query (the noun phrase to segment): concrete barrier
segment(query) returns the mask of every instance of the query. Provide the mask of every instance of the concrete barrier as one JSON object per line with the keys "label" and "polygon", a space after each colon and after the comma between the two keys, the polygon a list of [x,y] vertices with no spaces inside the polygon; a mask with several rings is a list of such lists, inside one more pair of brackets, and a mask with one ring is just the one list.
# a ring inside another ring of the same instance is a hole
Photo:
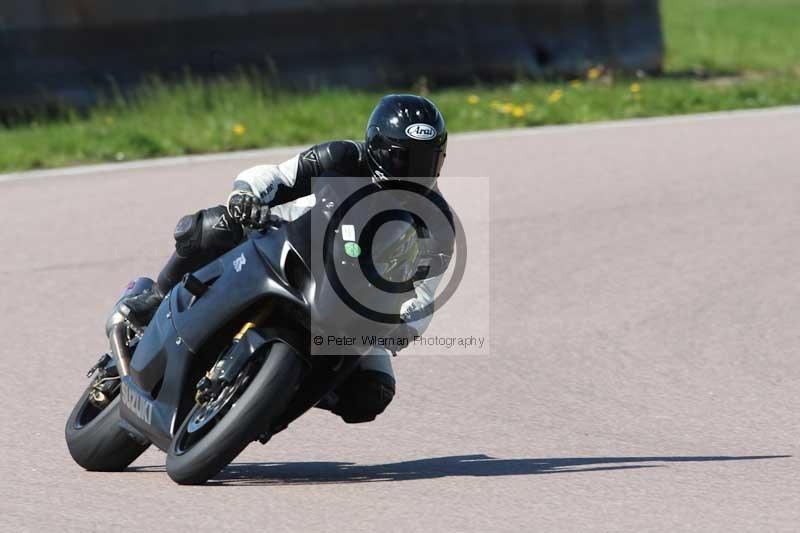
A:
{"label": "concrete barrier", "polygon": [[344,85],[360,87],[407,86],[423,76],[434,84],[504,79],[520,76],[572,75],[599,63],[626,70],[660,71],[663,49],[657,0],[440,0],[432,3],[413,0],[175,0],[5,0],[0,6],[0,106],[57,97],[79,105],[89,103],[113,81],[122,88],[133,86],[143,75],[154,73],[169,77],[186,69],[203,76],[229,73],[241,67],[255,67],[274,75],[280,83],[309,89],[322,85]]}

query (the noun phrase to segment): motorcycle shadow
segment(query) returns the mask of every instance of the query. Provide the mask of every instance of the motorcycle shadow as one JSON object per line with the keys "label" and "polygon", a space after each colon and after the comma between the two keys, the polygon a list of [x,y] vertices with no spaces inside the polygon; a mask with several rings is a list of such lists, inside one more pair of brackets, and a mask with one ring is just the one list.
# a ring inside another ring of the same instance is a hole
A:
{"label": "motorcycle shadow", "polygon": [[[440,457],[374,465],[363,465],[347,462],[295,462],[235,463],[230,465],[213,479],[208,481],[208,485],[230,486],[257,485],[309,485],[419,480],[461,476],[483,477],[590,472],[664,467],[669,463],[737,461],[787,458],[791,455],[729,456],[673,456],[651,457],[609,457],[500,459],[481,454]],[[163,470],[163,467],[132,467],[130,471],[149,472]]]}

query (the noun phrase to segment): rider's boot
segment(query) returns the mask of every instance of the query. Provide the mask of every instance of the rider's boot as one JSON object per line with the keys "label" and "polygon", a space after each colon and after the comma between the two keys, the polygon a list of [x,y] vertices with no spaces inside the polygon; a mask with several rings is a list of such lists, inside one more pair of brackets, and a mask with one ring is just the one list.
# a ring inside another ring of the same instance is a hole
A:
{"label": "rider's boot", "polygon": [[155,284],[149,289],[141,293],[124,298],[121,303],[120,310],[133,325],[141,329],[148,325],[158,308],[165,295],[176,285],[185,274],[197,268],[197,261],[182,257],[176,252],[171,257],[159,275]]}
{"label": "rider's boot", "polygon": [[154,315],[164,297],[164,294],[155,283],[152,288],[141,293],[123,299],[120,304],[120,311],[132,324],[140,329],[145,327],[150,321]]}
{"label": "rider's boot", "polygon": [[159,275],[153,288],[141,294],[124,299],[122,303],[128,308],[129,312],[125,315],[134,325],[142,328],[148,324],[166,294],[179,283],[185,274],[196,270],[238,245],[244,236],[242,227],[230,217],[225,206],[215,206],[184,217],[179,221],[174,233],[176,249]]}

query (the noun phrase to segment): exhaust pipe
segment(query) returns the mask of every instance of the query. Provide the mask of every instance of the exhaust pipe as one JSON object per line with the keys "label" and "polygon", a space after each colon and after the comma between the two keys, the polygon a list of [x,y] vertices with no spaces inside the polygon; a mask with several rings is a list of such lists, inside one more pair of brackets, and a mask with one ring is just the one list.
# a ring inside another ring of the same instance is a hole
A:
{"label": "exhaust pipe", "polygon": [[127,333],[128,327],[125,317],[118,308],[111,316],[107,322],[106,331],[110,345],[110,349],[116,361],[120,377],[125,377],[129,375],[129,366],[131,357],[127,339]]}
{"label": "exhaust pipe", "polygon": [[147,290],[151,290],[155,283],[152,279],[142,277],[131,281],[106,322],[106,334],[109,340],[111,352],[115,359],[120,377],[125,377],[129,375],[131,355],[128,345],[128,330],[130,326],[125,316],[130,311],[122,302],[125,298],[143,293]]}

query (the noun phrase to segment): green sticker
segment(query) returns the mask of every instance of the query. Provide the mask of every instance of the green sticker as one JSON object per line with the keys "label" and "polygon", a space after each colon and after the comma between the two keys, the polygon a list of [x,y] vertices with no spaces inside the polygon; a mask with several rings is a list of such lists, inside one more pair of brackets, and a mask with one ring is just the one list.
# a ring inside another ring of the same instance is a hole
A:
{"label": "green sticker", "polygon": [[361,249],[359,245],[355,242],[346,242],[344,246],[346,254],[351,257],[356,258],[361,255]]}

